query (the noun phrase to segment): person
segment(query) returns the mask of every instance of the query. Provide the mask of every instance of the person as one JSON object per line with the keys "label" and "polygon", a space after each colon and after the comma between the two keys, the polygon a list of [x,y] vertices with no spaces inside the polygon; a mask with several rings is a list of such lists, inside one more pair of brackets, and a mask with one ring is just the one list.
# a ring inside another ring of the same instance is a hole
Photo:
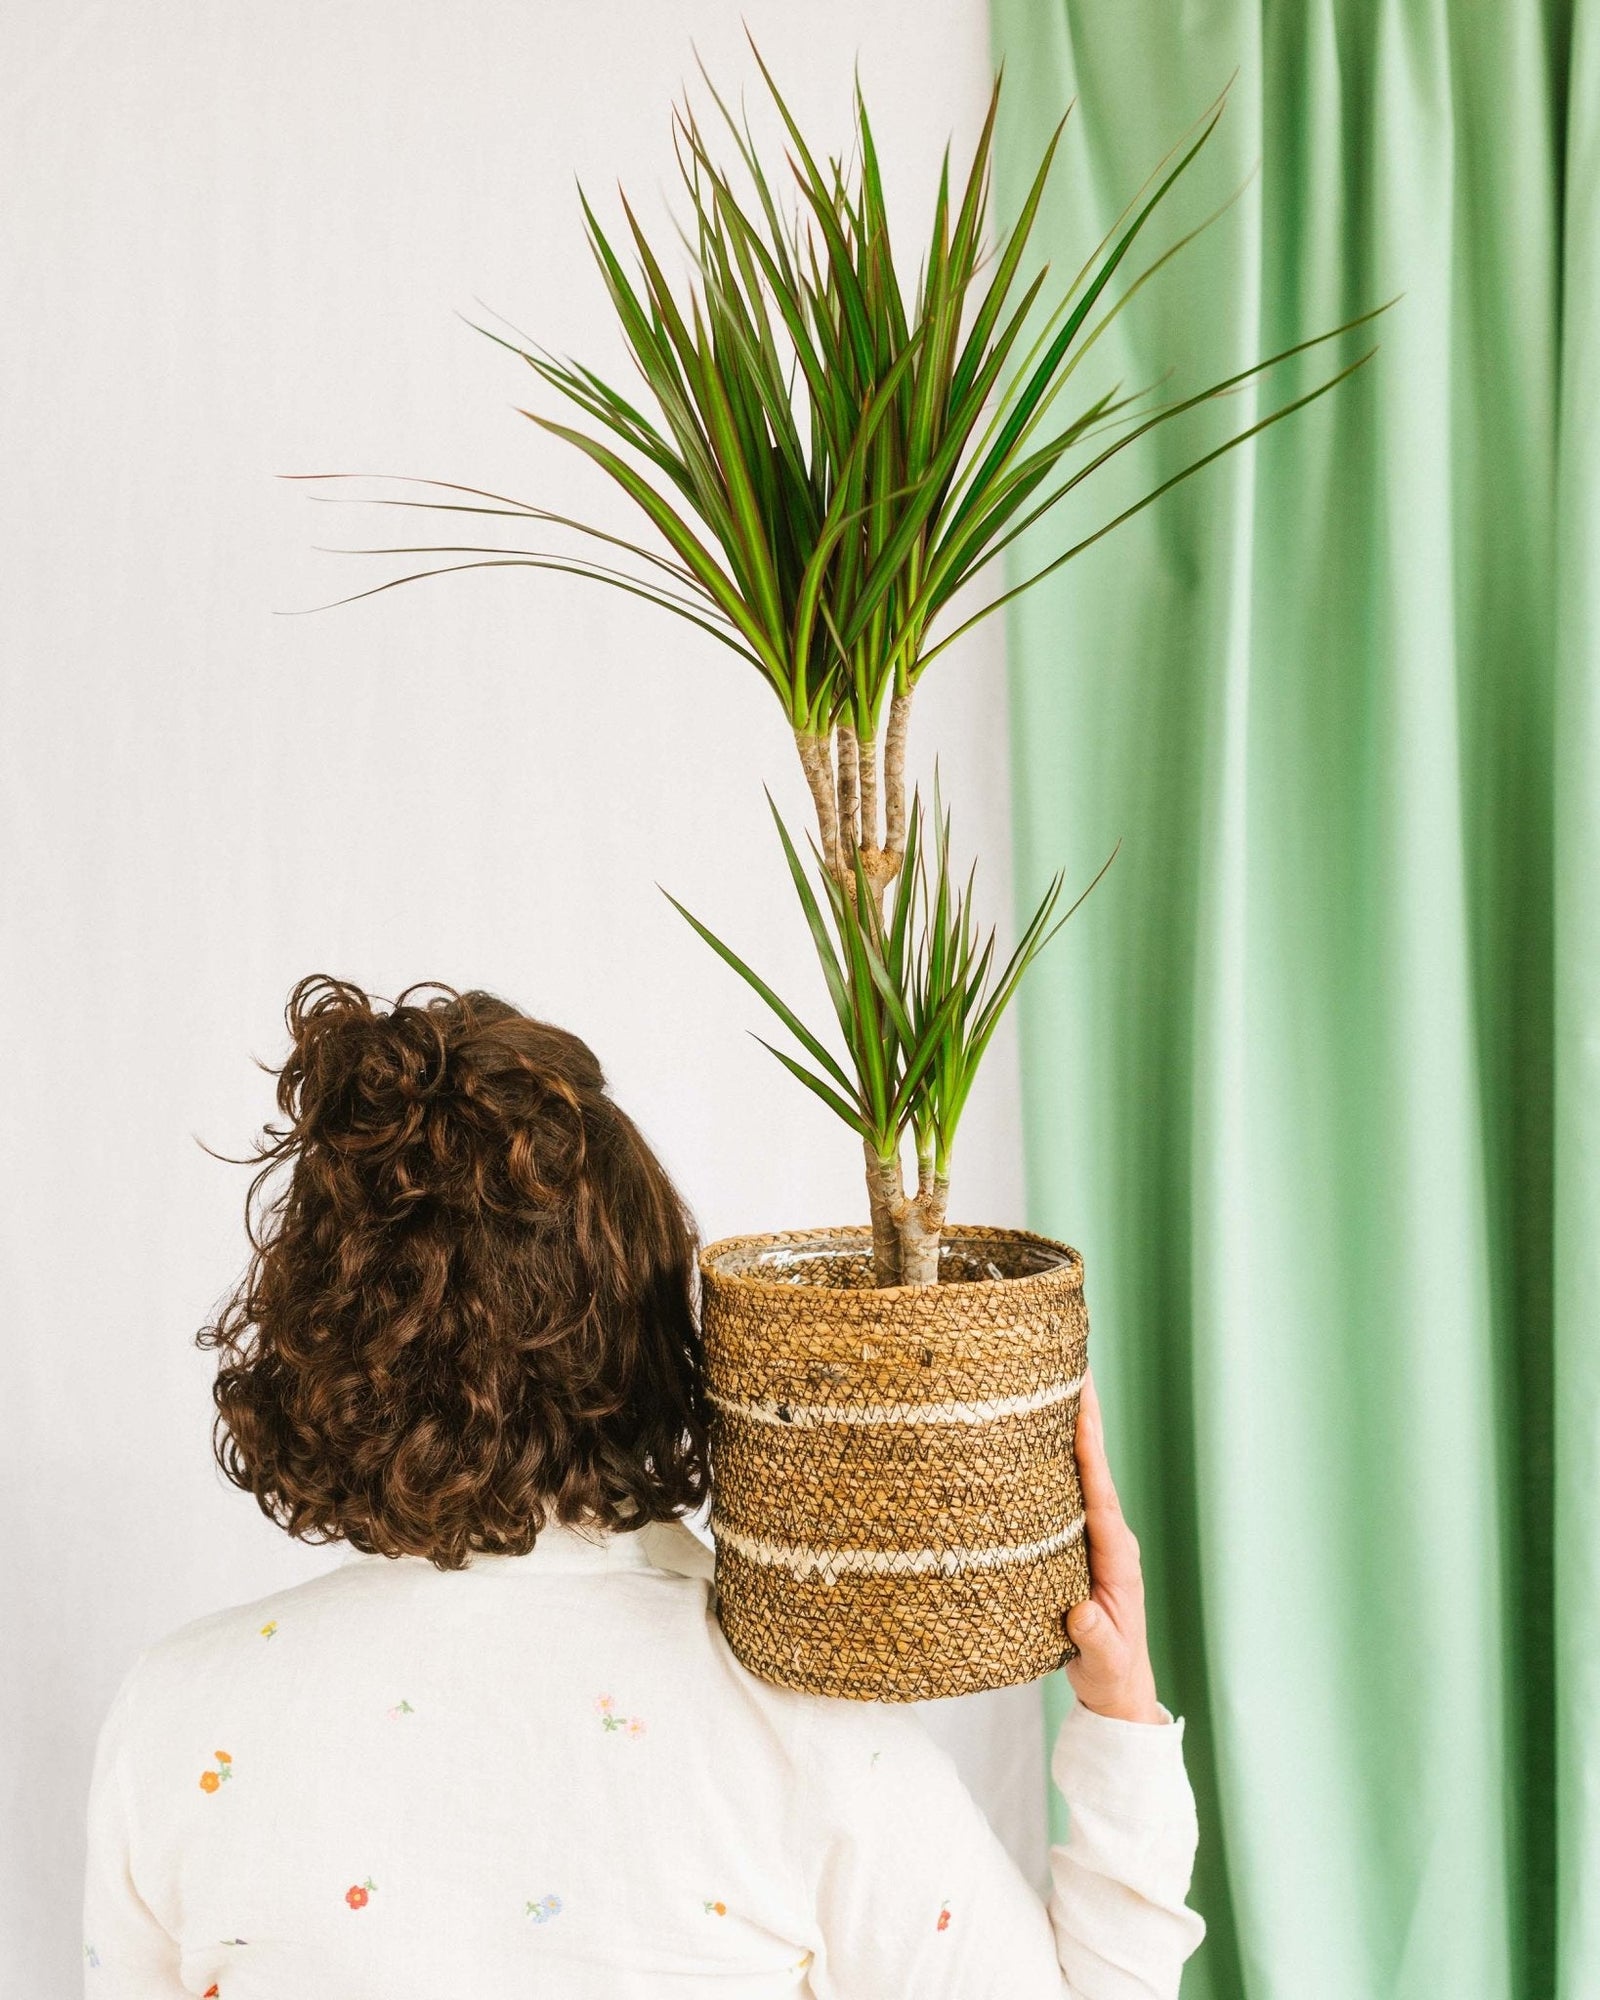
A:
{"label": "person", "polygon": [[1205,1924],[1185,1903],[1197,1834],[1178,1721],[1158,1703],[1147,1650],[1138,1549],[1117,1505],[1093,1382],[1085,1382],[1077,1431],[1094,1595],[1067,1618],[1076,1704],[1060,1726],[1051,1766],[1071,1813],[1044,1902],[1001,1845],[946,1757],[906,1707],[817,1697],[763,1683],[734,1660],[716,1622],[709,1552],[684,1520],[706,1500],[710,1477],[694,1286],[697,1233],[682,1200],[581,1039],[484,993],[411,988],[386,1012],[354,985],[317,976],[296,986],[285,1017],[292,1041],[247,1204],[250,1268],[198,1340],[218,1352],[214,1449],[223,1472],[293,1537],[347,1546],[328,1574],[193,1622],[140,1655],[100,1731],[89,1803],[84,1989],[97,2000],[463,2000],[468,1994],[715,2000],[1019,2000],[1172,1995]]}

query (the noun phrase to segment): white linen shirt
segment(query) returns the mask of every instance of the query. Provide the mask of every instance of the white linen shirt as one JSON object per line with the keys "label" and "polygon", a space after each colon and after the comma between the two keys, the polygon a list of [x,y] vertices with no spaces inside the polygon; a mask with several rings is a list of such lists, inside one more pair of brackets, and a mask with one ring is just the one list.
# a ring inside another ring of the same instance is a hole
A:
{"label": "white linen shirt", "polygon": [[1071,1810],[1068,1840],[1052,1850],[1049,1906],[1031,1888],[918,1718],[901,1706],[813,1697],[758,1681],[732,1657],[710,1605],[710,1554],[675,1522],[621,1534],[548,1525],[529,1555],[478,1557],[463,1572],[357,1553],[320,1578],[194,1622],[143,1653],[118,1692],[99,1736],[89,1806],[84,1955],[87,2000],[455,2000],[483,1994],[574,2000],[1063,2000],[1169,1999],[1205,1925],[1185,1903],[1197,1833],[1177,1722],[1134,1725],[1075,1708],[1062,1723],[1051,1766]]}

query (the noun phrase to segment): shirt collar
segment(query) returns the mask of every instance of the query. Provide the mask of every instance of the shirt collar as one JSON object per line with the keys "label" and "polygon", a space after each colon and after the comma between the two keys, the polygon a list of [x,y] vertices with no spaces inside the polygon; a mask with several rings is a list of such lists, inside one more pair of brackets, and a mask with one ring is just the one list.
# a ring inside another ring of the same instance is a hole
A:
{"label": "shirt collar", "polygon": [[477,1553],[471,1559],[471,1567],[547,1572],[637,1569],[652,1567],[649,1551],[642,1538],[643,1531],[618,1532],[598,1525],[570,1525],[552,1520],[539,1530],[533,1549],[521,1554]]}
{"label": "shirt collar", "polygon": [[[637,1530],[617,1531],[594,1524],[578,1526],[550,1520],[538,1532],[533,1548],[524,1554],[475,1553],[468,1566],[476,1572],[516,1575],[621,1571],[658,1569],[710,1579],[714,1570],[711,1550],[680,1520],[651,1523]],[[383,1562],[391,1559],[349,1550],[343,1562]],[[404,1557],[399,1560],[422,1564],[426,1557]]]}

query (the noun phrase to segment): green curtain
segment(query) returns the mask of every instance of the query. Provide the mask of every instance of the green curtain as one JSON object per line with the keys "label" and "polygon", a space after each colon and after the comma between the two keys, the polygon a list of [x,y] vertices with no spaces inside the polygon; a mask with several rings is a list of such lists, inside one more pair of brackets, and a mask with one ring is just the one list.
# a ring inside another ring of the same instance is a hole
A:
{"label": "green curtain", "polygon": [[[1184,1715],[1203,1828],[1195,1898],[1210,1927],[1183,1990],[1193,2000],[1593,2000],[1600,1992],[1600,513],[1600,29],[1588,1],[1309,0],[1272,8],[1244,0],[992,0],[996,52],[1007,66],[997,205],[1013,215],[1048,130],[1077,95],[1038,243],[1068,278],[1154,163],[1237,71],[1222,122],[1151,248],[1249,181],[1225,217],[1142,291],[1085,361],[1079,382],[1180,393],[1403,292],[1378,326],[1379,356],[1333,395],[1196,477],[1010,607],[1017,896],[1025,911],[1057,865],[1084,882],[1121,837],[1117,864],[1024,985],[1020,1011],[1031,1222],[1082,1248],[1113,1459],[1146,1559],[1157,1670],[1167,1701]],[[1081,527],[1223,435],[1217,411],[1164,427]],[[1226,407],[1236,428],[1319,377],[1310,366]],[[1056,518],[1020,543],[1011,583],[1066,544]]]}

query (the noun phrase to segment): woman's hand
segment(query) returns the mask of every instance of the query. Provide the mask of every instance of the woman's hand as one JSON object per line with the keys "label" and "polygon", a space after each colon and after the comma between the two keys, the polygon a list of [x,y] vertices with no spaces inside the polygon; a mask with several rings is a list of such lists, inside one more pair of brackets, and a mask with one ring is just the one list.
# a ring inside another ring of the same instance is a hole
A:
{"label": "woman's hand", "polygon": [[1163,1724],[1147,1648],[1143,1583],[1137,1542],[1123,1516],[1105,1452],[1101,1411],[1091,1375],[1085,1373],[1076,1428],[1076,1455],[1085,1509],[1085,1528],[1091,1577],[1091,1597],[1063,1614],[1063,1629],[1080,1653],[1065,1668],[1079,1703],[1100,1714],[1134,1722]]}

